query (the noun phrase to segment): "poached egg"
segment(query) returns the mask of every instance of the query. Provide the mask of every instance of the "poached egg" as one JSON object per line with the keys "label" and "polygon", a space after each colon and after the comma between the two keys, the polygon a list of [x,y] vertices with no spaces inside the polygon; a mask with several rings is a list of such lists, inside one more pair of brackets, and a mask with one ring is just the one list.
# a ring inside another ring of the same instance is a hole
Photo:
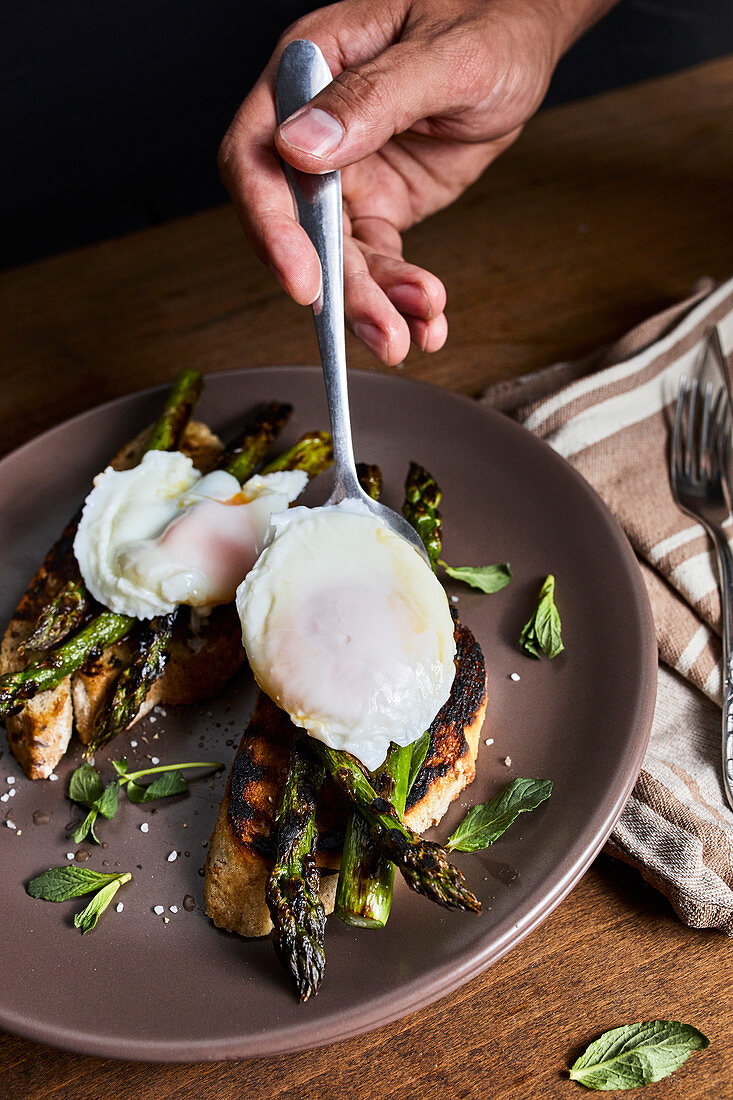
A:
{"label": "poached egg", "polygon": [[347,501],[338,505],[312,509],[298,507],[272,517],[272,539],[238,589],[237,604],[245,649],[257,684],[308,734],[335,749],[351,752],[371,771],[384,762],[390,742],[403,746],[415,741],[429,726],[449,696],[455,673],[454,628],[446,594],[429,566],[411,546],[366,509]]}
{"label": "poached egg", "polygon": [[86,501],[73,546],[84,582],[94,598],[114,612],[144,619],[172,612],[181,603],[203,610],[233,600],[238,585],[252,567],[265,543],[272,513],[282,511],[302,492],[308,479],[304,471],[286,471],[253,477],[241,487],[235,476],[219,469],[202,477],[189,458],[178,452],[151,451],[132,469],[118,472],[110,467],[98,476]]}

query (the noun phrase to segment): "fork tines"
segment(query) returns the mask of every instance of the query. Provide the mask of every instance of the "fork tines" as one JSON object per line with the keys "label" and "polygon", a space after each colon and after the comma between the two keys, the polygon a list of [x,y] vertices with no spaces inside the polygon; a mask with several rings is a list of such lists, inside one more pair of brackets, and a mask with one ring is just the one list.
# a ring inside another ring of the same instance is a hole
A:
{"label": "fork tines", "polygon": [[702,397],[702,407],[699,412],[700,388],[699,380],[695,378],[688,384],[688,377],[684,374],[680,379],[672,442],[672,465],[687,478],[694,479],[714,476],[714,471],[721,463],[729,442],[729,407],[724,387],[719,387],[713,397],[713,386],[711,382],[706,383]]}

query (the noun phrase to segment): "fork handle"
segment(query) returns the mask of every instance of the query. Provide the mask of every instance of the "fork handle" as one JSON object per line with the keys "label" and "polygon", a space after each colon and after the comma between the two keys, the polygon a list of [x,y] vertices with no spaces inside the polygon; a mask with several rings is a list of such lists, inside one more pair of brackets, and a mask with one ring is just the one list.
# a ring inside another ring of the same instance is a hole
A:
{"label": "fork handle", "polygon": [[722,767],[724,790],[729,807],[733,810],[733,554],[723,531],[715,531],[714,536],[720,579],[722,619],[723,677],[722,700]]}

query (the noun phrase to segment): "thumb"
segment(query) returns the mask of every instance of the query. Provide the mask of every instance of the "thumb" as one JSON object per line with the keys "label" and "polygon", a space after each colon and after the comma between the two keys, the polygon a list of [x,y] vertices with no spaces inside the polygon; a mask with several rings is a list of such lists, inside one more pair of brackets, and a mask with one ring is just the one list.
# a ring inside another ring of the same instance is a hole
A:
{"label": "thumb", "polygon": [[440,67],[430,61],[428,52],[406,43],[399,43],[387,49],[376,58],[356,68],[344,70],[318,95],[279,126],[276,135],[276,145],[281,156],[294,167],[312,173],[331,171],[359,161],[382,147],[393,135],[404,131],[419,119],[446,108],[440,93]]}

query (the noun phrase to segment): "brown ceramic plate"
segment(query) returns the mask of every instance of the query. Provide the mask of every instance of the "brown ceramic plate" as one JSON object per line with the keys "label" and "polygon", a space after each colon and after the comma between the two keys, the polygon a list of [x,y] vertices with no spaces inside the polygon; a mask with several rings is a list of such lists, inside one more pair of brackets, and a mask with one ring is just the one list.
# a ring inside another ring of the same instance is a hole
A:
{"label": "brown ceramic plate", "polygon": [[[83,901],[52,904],[30,899],[22,884],[76,849],[65,828],[75,815],[64,794],[78,751],[58,767],[59,783],[26,781],[6,750],[0,760],[0,789],[15,775],[17,794],[0,806],[19,831],[0,827],[2,934],[0,938],[0,1027],[29,1038],[85,1053],[125,1059],[187,1061],[269,1055],[322,1045],[371,1029],[428,1004],[472,978],[529,933],[567,893],[599,850],[621,810],[641,763],[651,722],[656,676],[656,655],[649,607],[632,550],[597,496],[563,460],[510,421],[463,397],[420,383],[381,374],[352,373],[351,388],[356,457],[383,466],[386,503],[398,508],[408,461],[414,457],[433,471],[444,491],[444,558],[457,565],[509,560],[515,578],[506,590],[491,597],[451,584],[462,616],[484,647],[489,676],[489,703],[474,784],[453,807],[435,835],[445,838],[470,805],[493,795],[513,776],[552,778],[554,795],[539,811],[521,817],[489,852],[456,857],[485,908],[482,916],[445,912],[398,884],[389,925],[382,932],[353,931],[332,917],[328,925],[326,978],[316,1000],[299,1007],[268,939],[249,942],[214,928],[203,911],[201,866],[226,777],[193,783],[189,797],[140,808],[122,799],[117,817],[98,828],[106,847],[92,847],[89,868],[131,870],[134,881],[119,892],[125,911],[106,913],[95,931],[82,939],[71,922]],[[14,453],[0,463],[0,618],[4,624],[37,563],[110,455],[156,415],[162,391],[158,388],[111,403],[74,418]],[[109,757],[125,753],[137,763],[154,754],[164,762],[200,759],[230,761],[253,702],[253,682],[245,671],[218,701],[145,719],[96,761],[107,774]],[[235,434],[249,408],[262,400],[291,400],[296,410],[283,441],[328,423],[319,370],[283,367],[237,371],[209,376],[198,414],[227,438]],[[524,658],[515,644],[545,574],[555,573],[567,652],[551,663]],[[311,504],[326,500],[326,479],[308,489]],[[48,824],[33,825],[34,810],[51,814]],[[186,894],[196,899],[193,912],[181,907]],[[151,909],[164,905],[168,923]]]}

